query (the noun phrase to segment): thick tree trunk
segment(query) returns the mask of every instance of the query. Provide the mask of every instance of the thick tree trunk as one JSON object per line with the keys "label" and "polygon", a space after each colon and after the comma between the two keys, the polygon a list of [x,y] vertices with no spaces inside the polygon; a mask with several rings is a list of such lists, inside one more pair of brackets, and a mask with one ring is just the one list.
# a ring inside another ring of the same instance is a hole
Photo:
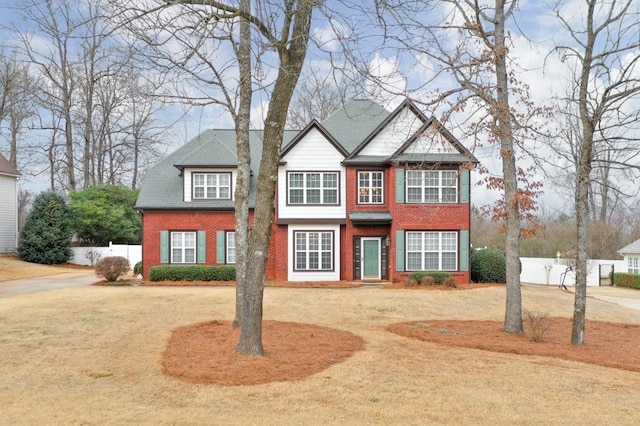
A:
{"label": "thick tree trunk", "polygon": [[493,112],[497,135],[500,141],[502,158],[506,216],[506,240],[505,244],[506,260],[506,305],[504,327],[506,333],[523,334],[522,317],[522,307],[520,281],[519,250],[520,228],[519,206],[517,196],[517,174],[508,93],[508,81],[506,59],[507,49],[505,45],[505,21],[504,12],[505,4],[504,0],[496,0],[495,30],[495,57],[497,104],[493,106]]}
{"label": "thick tree trunk", "polygon": [[[243,299],[241,333],[239,342],[236,348],[237,353],[260,356],[263,354],[262,333],[263,294],[268,252],[272,228],[273,210],[280,152],[288,108],[305,59],[309,34],[311,16],[315,2],[314,0],[298,0],[296,9],[290,13],[294,20],[288,49],[283,44],[279,50],[280,67],[269,104],[263,137],[263,151],[257,185],[257,196],[254,217],[253,228],[250,234],[247,256],[246,281]],[[285,27],[284,31],[289,32]]]}
{"label": "thick tree trunk", "polygon": [[[251,30],[249,21],[242,20],[240,24],[240,36],[237,56],[239,64],[239,103],[238,112],[235,120],[236,126],[238,172],[236,181],[235,200],[235,233],[236,255],[236,310],[233,325],[234,329],[240,327],[242,319],[243,300],[246,289],[246,263],[249,228],[249,210],[248,203],[251,173],[250,146],[249,141],[250,113],[252,97],[251,54]],[[251,11],[250,0],[242,0],[239,7],[249,15]]]}

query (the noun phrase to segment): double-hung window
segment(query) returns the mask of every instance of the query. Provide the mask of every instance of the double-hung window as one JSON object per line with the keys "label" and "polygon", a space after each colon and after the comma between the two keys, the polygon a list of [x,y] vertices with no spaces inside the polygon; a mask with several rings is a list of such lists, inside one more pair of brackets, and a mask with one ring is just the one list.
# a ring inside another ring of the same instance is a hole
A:
{"label": "double-hung window", "polygon": [[330,231],[326,232],[321,232],[313,231],[309,232],[303,231],[294,232],[295,270],[300,271],[329,271],[333,270],[334,247],[333,238],[334,233]]}
{"label": "double-hung window", "polygon": [[406,177],[407,203],[457,203],[457,171],[451,170],[407,170]]}
{"label": "double-hung window", "polygon": [[338,205],[339,172],[288,172],[288,204]]}
{"label": "double-hung window", "polygon": [[383,204],[383,171],[362,171],[358,173],[358,203],[363,204]]}
{"label": "double-hung window", "polygon": [[226,232],[226,245],[225,243],[226,248],[225,259],[227,264],[236,264],[236,249],[235,236],[235,232],[231,231]]}
{"label": "double-hung window", "polygon": [[450,271],[457,270],[457,232],[408,231],[406,234],[406,245],[407,269],[411,271],[432,270],[437,270]]}
{"label": "double-hung window", "polygon": [[193,199],[231,199],[231,173],[225,172],[223,173],[193,173]]}
{"label": "double-hung window", "polygon": [[628,260],[628,273],[633,274],[640,274],[640,258],[636,257],[629,257]]}
{"label": "double-hung window", "polygon": [[196,263],[196,232],[193,232],[171,232],[171,263]]}

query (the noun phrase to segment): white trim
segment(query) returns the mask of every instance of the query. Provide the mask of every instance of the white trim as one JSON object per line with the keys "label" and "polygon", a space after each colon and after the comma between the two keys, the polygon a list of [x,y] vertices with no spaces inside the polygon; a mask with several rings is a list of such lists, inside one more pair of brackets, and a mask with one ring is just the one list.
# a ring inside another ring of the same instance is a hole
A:
{"label": "white trim", "polygon": [[[340,275],[341,265],[340,261],[341,241],[340,225],[297,224],[288,226],[287,249],[287,261],[288,281],[296,282],[307,281],[340,281]],[[294,247],[295,241],[294,234],[299,231],[329,231],[333,232],[333,271],[294,271],[295,259],[295,252]]]}

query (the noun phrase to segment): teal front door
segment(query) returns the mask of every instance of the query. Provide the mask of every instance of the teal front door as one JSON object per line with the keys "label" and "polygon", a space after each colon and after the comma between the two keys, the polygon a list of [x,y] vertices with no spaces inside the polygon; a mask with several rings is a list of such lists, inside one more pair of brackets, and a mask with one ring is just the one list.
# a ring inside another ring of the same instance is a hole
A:
{"label": "teal front door", "polygon": [[380,246],[381,242],[380,238],[362,238],[362,279],[380,279],[380,273],[381,269],[380,264]]}

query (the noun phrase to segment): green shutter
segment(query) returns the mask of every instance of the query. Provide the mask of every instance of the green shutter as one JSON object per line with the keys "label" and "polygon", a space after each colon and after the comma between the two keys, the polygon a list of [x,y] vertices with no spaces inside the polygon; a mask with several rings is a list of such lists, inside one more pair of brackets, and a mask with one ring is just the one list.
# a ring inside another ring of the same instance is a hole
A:
{"label": "green shutter", "polygon": [[405,235],[403,230],[396,230],[396,238],[395,244],[396,250],[396,271],[405,271]]}
{"label": "green shutter", "polygon": [[460,236],[459,241],[460,239],[459,257],[460,261],[459,270],[462,271],[469,271],[469,230],[460,230]]}
{"label": "green shutter", "polygon": [[396,183],[395,181],[396,201],[398,203],[405,203],[405,170],[398,168],[396,171]]}
{"label": "green shutter", "polygon": [[460,175],[460,186],[459,203],[469,203],[470,185],[470,171],[467,169],[462,169]]}
{"label": "green shutter", "polygon": [[205,263],[206,261],[206,231],[198,231],[197,234],[197,263]]}
{"label": "green shutter", "polygon": [[225,237],[225,231],[216,231],[216,262],[219,264],[225,264],[225,248],[226,244]]}
{"label": "green shutter", "polygon": [[160,234],[160,262],[163,263],[169,263],[169,231],[161,231]]}

